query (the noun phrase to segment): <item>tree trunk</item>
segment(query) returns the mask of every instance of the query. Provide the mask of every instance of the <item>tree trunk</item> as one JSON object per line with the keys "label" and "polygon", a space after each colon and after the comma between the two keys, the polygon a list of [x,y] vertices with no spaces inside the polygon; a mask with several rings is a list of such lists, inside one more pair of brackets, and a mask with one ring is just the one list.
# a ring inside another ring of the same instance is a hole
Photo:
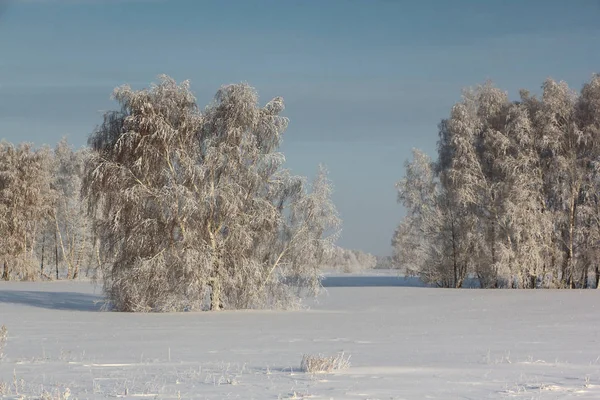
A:
{"label": "tree trunk", "polygon": [[99,238],[95,236],[94,241],[95,252],[97,264],[97,271],[101,271],[102,263],[100,255],[100,247]]}
{"label": "tree trunk", "polygon": [[460,272],[459,277],[460,275],[459,281],[458,288],[462,288],[462,287],[467,276],[467,268],[468,266],[466,261],[465,261],[460,269]]}
{"label": "tree trunk", "polygon": [[[544,282],[546,282],[546,263],[544,263],[542,268],[541,279],[541,287],[544,288]],[[548,288],[548,286],[545,287]]]}
{"label": "tree trunk", "polygon": [[[223,306],[221,300],[221,273],[222,261],[218,255],[217,243],[215,238],[216,234],[219,230],[218,227],[213,233],[212,230],[213,225],[211,221],[209,221],[208,226],[210,237],[212,253],[212,261],[214,269],[213,275],[210,281],[209,285],[211,289],[210,298],[210,311],[217,311],[223,309]],[[213,188],[213,195],[214,193],[214,186]]]}
{"label": "tree trunk", "polygon": [[496,259],[496,222],[494,217],[491,222],[492,226],[491,249],[492,266],[492,270],[494,275],[493,280],[494,278],[494,288],[498,288],[501,286],[499,280],[499,276],[497,268]]}
{"label": "tree trunk", "polygon": [[46,236],[44,232],[44,234],[42,243],[41,254],[41,261],[40,272],[42,278],[44,274],[44,264],[45,246],[45,242]]}
{"label": "tree trunk", "polygon": [[86,241],[82,239],[81,244],[81,246],[76,258],[75,262],[73,275],[72,279],[77,279],[79,275],[82,256],[84,252],[85,244]]}
{"label": "tree trunk", "polygon": [[600,264],[596,262],[595,267],[595,287],[596,289],[600,289],[600,284],[599,286],[600,280]]}
{"label": "tree trunk", "polygon": [[10,279],[8,265],[6,261],[4,261],[4,265],[2,279],[5,281],[9,281]]}
{"label": "tree trunk", "polygon": [[59,273],[58,254],[58,234],[56,229],[55,231],[55,258],[56,274],[56,278],[58,281],[59,277]]}
{"label": "tree trunk", "polygon": [[224,309],[223,305],[221,301],[221,286],[218,278],[212,278],[211,282],[209,285],[211,289],[210,298],[210,311],[218,311]]}
{"label": "tree trunk", "polygon": [[[71,245],[68,254],[64,246],[63,236],[60,231],[58,221],[55,216],[56,231],[58,240],[59,241],[64,261],[66,262],[67,266],[67,271],[66,280],[71,279],[72,271],[72,252],[73,246]],[[67,240],[69,240],[68,228],[65,234]]]}
{"label": "tree trunk", "polygon": [[456,246],[456,242],[455,240],[456,238],[454,226],[454,222],[452,219],[452,227],[451,225],[452,232],[452,236],[453,258],[453,262],[454,282],[453,281],[454,285],[455,288],[459,288],[458,268],[457,256],[456,251],[457,253]]}
{"label": "tree trunk", "polygon": [[587,262],[586,263],[584,266],[582,273],[582,278],[581,287],[585,289],[586,289],[590,286],[588,285],[589,271],[589,266]]}
{"label": "tree trunk", "polygon": [[576,196],[577,192],[574,192],[571,200],[571,204],[569,212],[569,233],[566,258],[566,266],[565,270],[567,278],[567,287],[571,289],[575,287],[574,266],[574,241],[575,227],[576,205]]}

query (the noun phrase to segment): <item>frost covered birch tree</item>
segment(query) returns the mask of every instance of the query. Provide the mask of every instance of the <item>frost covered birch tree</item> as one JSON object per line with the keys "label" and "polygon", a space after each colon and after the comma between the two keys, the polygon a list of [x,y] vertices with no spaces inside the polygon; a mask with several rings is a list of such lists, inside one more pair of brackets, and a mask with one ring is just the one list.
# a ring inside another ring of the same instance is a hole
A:
{"label": "frost covered birch tree", "polygon": [[499,224],[501,234],[500,241],[500,257],[508,273],[505,278],[509,287],[536,288],[539,280],[544,281],[546,273],[546,263],[552,251],[549,245],[552,232],[552,214],[547,212],[543,189],[544,185],[542,167],[537,149],[538,145],[525,106],[518,104],[512,104],[509,109],[504,130],[507,141],[506,153],[498,159],[498,164],[503,176],[501,191],[503,210]]}
{"label": "frost covered birch tree", "polygon": [[163,311],[201,308],[208,297],[209,309],[286,306],[295,302],[298,286],[316,292],[319,287],[319,266],[322,256],[335,238],[340,221],[331,199],[331,186],[325,169],[321,169],[310,188],[305,178],[293,175],[283,167],[286,158],[278,151],[288,120],[280,115],[284,108],[283,100],[277,97],[260,108],[256,91],[246,84],[223,86],[217,93],[213,102],[201,113],[187,81],[180,84],[163,75],[159,83],[147,89],[136,91],[127,86],[117,88],[113,94],[121,108],[106,114],[103,123],[90,137],[91,152],[83,183],[83,192],[104,259],[102,274],[107,297],[118,311]]}
{"label": "frost covered birch tree", "polygon": [[503,179],[498,163],[498,157],[506,151],[507,141],[500,128],[507,101],[506,95],[488,83],[473,90],[465,90],[462,101],[453,107],[449,119],[444,122],[446,143],[452,151],[440,148],[441,152],[453,154],[440,167],[440,173],[445,175],[443,182],[447,190],[451,192],[456,202],[455,207],[466,209],[463,215],[465,219],[471,219],[469,225],[478,227],[478,234],[469,236],[472,253],[471,260],[475,272],[483,286],[497,286],[502,266],[499,255],[499,223],[503,199],[500,193]]}
{"label": "frost covered birch tree", "polygon": [[413,160],[406,163],[406,177],[396,184],[398,191],[398,202],[404,205],[407,214],[395,232],[392,241],[396,263],[409,274],[420,275],[425,282],[442,287],[461,287],[466,276],[468,261],[466,252],[469,245],[467,238],[463,233],[468,231],[459,225],[462,221],[458,217],[461,209],[448,206],[453,200],[452,195],[442,187],[435,175],[433,163],[427,155],[417,150],[413,150]]}
{"label": "frost covered birch tree", "polygon": [[[46,235],[51,240],[44,240],[46,246],[52,242],[53,248],[48,249],[53,252],[56,271],[56,279],[59,279],[59,265],[61,261],[65,267],[65,278],[70,279],[75,279],[79,276],[81,267],[85,265],[88,270],[95,264],[93,254],[93,243],[91,233],[91,225],[84,206],[80,196],[84,167],[88,152],[87,149],[74,150],[63,137],[54,150],[54,166],[52,186],[56,194],[51,218],[49,219]],[[41,251],[47,253],[48,248]]]}
{"label": "frost covered birch tree", "polygon": [[560,276],[555,275],[555,279],[560,279],[560,285],[572,287],[574,277],[576,242],[576,233],[578,226],[577,214],[583,180],[580,168],[585,161],[577,156],[583,149],[584,144],[578,140],[581,133],[575,119],[574,107],[578,96],[563,82],[559,83],[549,79],[544,83],[541,108],[539,118],[540,128],[547,137],[547,144],[544,149],[550,171],[548,175],[551,191],[549,198],[555,212],[559,237],[558,242],[563,251],[561,257]]}

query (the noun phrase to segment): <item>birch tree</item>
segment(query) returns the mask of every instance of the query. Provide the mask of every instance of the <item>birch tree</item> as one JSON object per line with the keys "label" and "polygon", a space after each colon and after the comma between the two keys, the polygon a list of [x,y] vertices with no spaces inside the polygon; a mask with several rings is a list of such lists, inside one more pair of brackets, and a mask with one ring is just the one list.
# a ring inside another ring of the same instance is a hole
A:
{"label": "birch tree", "polygon": [[49,236],[53,239],[56,268],[56,278],[59,279],[59,259],[65,266],[65,275],[67,279],[76,279],[79,275],[82,264],[94,265],[92,236],[90,222],[85,213],[85,207],[80,197],[81,185],[87,153],[86,149],[75,151],[63,137],[54,150],[54,172],[52,185],[56,193],[55,201],[49,226]]}
{"label": "birch tree", "polygon": [[163,75],[160,82],[147,89],[136,91],[127,86],[117,88],[113,94],[122,109],[105,114],[104,123],[90,136],[91,153],[82,187],[101,247],[104,287],[108,299],[118,311],[164,311],[202,308],[207,297],[209,309],[286,306],[296,301],[298,285],[315,293],[319,287],[319,267],[323,254],[335,239],[340,221],[331,199],[331,186],[325,169],[319,171],[310,191],[305,178],[293,175],[283,167],[285,159],[278,151],[288,120],[280,115],[284,108],[283,100],[277,97],[260,108],[256,91],[245,84],[223,86],[217,93],[213,102],[201,113],[187,81],[180,84]]}
{"label": "birch tree", "polygon": [[500,234],[498,225],[502,209],[501,187],[503,179],[498,163],[499,159],[504,155],[507,145],[506,138],[501,130],[502,120],[507,103],[506,95],[488,83],[473,90],[466,90],[463,94],[463,100],[453,107],[449,119],[444,122],[445,136],[445,148],[440,147],[440,172],[445,178],[441,181],[453,200],[452,205],[464,211],[458,216],[462,223],[477,228],[477,233],[470,229],[471,235],[466,236],[470,242],[468,246],[472,251],[471,261],[482,286],[498,286],[503,263],[499,255],[499,240]]}
{"label": "birch tree", "polygon": [[450,206],[451,198],[448,192],[444,191],[436,178],[432,161],[428,156],[417,150],[413,150],[413,161],[406,163],[406,176],[396,184],[398,191],[398,201],[404,205],[407,214],[397,229],[392,240],[396,263],[409,274],[418,275],[427,283],[434,284],[441,287],[461,287],[468,272],[469,262],[466,252],[469,244],[462,232],[460,224],[466,222],[458,219],[459,211]]}
{"label": "birch tree", "polygon": [[560,268],[555,278],[561,287],[575,287],[575,277],[577,242],[577,237],[580,226],[578,215],[584,181],[584,171],[589,160],[586,149],[587,143],[583,133],[577,123],[575,112],[575,106],[577,99],[577,94],[569,88],[565,82],[556,82],[549,79],[544,83],[541,105],[537,118],[539,128],[547,138],[543,149],[548,169],[547,179],[549,188],[548,199],[557,219],[558,246],[562,249]]}
{"label": "birch tree", "polygon": [[497,161],[502,172],[504,181],[501,187],[503,211],[499,224],[502,235],[500,243],[501,249],[501,257],[508,268],[512,287],[536,288],[538,284],[545,284],[547,262],[552,251],[550,246],[553,227],[552,214],[548,212],[544,195],[544,179],[536,140],[526,105],[514,104],[509,109],[504,130],[508,142],[505,155]]}

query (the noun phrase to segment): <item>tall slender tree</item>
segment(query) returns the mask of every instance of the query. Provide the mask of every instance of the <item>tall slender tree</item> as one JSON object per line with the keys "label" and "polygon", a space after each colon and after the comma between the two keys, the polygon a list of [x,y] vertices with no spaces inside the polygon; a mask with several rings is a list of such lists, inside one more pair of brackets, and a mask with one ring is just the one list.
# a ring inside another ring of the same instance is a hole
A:
{"label": "tall slender tree", "polygon": [[461,287],[466,277],[468,265],[467,253],[469,245],[468,237],[463,234],[465,221],[458,218],[461,209],[449,206],[454,202],[453,195],[442,187],[435,175],[433,163],[428,156],[417,150],[413,150],[413,161],[406,163],[406,177],[396,184],[398,191],[398,201],[404,205],[407,215],[397,229],[392,240],[396,262],[410,274],[418,274],[425,282],[444,287]]}
{"label": "tall slender tree", "polygon": [[64,137],[57,145],[54,151],[54,169],[52,186],[57,195],[49,224],[50,236],[54,242],[54,252],[60,254],[60,259],[65,265],[67,279],[78,278],[82,264],[93,265],[93,247],[90,222],[86,215],[85,208],[80,196],[85,161],[88,153],[87,148],[75,151],[68,143]]}

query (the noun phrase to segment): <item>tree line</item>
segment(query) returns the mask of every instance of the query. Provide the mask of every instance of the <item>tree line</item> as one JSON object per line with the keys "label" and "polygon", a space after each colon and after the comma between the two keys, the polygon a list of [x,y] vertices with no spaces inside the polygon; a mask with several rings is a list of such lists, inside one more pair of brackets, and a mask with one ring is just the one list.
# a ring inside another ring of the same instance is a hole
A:
{"label": "tree line", "polygon": [[355,249],[348,249],[337,246],[333,246],[327,254],[323,261],[323,268],[331,268],[337,271],[347,273],[358,272],[375,268],[378,261],[377,257],[371,254]]}
{"label": "tree line", "polygon": [[3,280],[74,279],[84,275],[100,279],[110,307],[122,311],[153,311],[294,306],[305,292],[317,293],[324,263],[355,268],[360,259],[370,265],[372,256],[333,245],[340,234],[341,220],[331,199],[332,189],[325,167],[319,166],[314,181],[293,174],[284,166],[285,157],[279,150],[288,119],[280,115],[284,108],[283,98],[277,97],[260,107],[256,89],[244,84],[222,86],[208,106],[201,111],[187,81],[180,84],[162,75],[159,82],[144,90],[133,90],[127,85],[116,88],[113,95],[120,108],[106,113],[102,122],[88,138],[88,147],[75,151],[64,139],[54,148],[34,148],[29,144],[14,145],[6,142],[0,143],[0,256]]}
{"label": "tree line", "polygon": [[600,279],[600,76],[596,75],[577,93],[565,83],[548,79],[544,83],[539,97],[521,89],[519,101],[510,101],[508,95],[488,82],[473,89],[465,90],[461,100],[452,107],[449,117],[440,122],[436,160],[415,149],[412,160],[407,162],[405,177],[397,183],[398,200],[407,210],[392,239],[395,261],[410,274],[419,275],[425,282],[443,287],[461,287],[467,279],[476,279],[481,287],[532,288],[578,288],[597,287]]}
{"label": "tree line", "polygon": [[47,147],[36,149],[26,143],[15,145],[5,142],[0,143],[0,259],[2,263],[0,273],[2,280],[18,279],[25,280],[61,278],[73,279],[79,277],[82,272],[89,276],[97,264],[97,247],[88,217],[80,199],[81,178],[87,153],[86,149],[74,150],[63,138],[53,150]]}
{"label": "tree line", "polygon": [[541,287],[576,288],[597,287],[600,277],[598,246],[600,235],[600,76],[595,76],[576,94],[564,82],[546,81],[540,98],[522,90],[518,101],[511,101],[506,93],[489,83],[464,91],[462,100],[453,106],[449,117],[440,122],[436,160],[416,149],[398,186],[398,200],[407,210],[392,239],[394,258],[382,260],[368,254],[335,246],[342,222],[331,199],[332,189],[327,170],[320,165],[313,181],[285,169],[285,157],[279,150],[289,120],[281,115],[285,102],[279,96],[261,106],[255,89],[245,84],[223,85],[209,105],[200,110],[187,82],[179,83],[164,75],[158,83],[139,91],[123,85],[112,92],[119,109],[107,112],[82,149],[75,150],[64,139],[54,148],[0,142],[0,255],[2,280],[74,279],[85,275],[101,279],[109,305],[119,311],[158,311],[295,306],[304,294],[318,292],[323,267],[351,271],[394,263],[431,284],[443,287],[461,287],[469,279],[476,279],[482,287],[536,288]]}

